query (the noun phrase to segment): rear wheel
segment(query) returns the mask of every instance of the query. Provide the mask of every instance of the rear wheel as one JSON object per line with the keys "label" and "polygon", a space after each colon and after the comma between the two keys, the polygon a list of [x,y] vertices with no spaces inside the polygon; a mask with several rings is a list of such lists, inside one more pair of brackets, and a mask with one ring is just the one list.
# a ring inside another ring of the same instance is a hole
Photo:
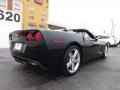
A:
{"label": "rear wheel", "polygon": [[70,46],[66,51],[64,55],[64,59],[62,67],[62,71],[64,75],[70,76],[75,74],[77,72],[80,65],[81,58],[81,54],[79,48],[76,46]]}

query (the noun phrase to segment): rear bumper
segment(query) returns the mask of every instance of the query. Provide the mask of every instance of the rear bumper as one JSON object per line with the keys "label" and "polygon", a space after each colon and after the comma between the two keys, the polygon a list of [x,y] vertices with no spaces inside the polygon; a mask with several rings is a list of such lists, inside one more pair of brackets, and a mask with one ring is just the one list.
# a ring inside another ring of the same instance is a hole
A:
{"label": "rear bumper", "polygon": [[110,46],[114,46],[119,44],[118,43],[111,43]]}
{"label": "rear bumper", "polygon": [[117,41],[112,41],[110,42],[111,46],[117,45],[118,44]]}
{"label": "rear bumper", "polygon": [[36,61],[26,58],[18,56],[14,56],[14,58],[15,58],[17,62],[26,63],[28,63],[34,66],[40,66],[42,69],[47,70],[51,70],[47,68],[43,66],[43,65]]}
{"label": "rear bumper", "polygon": [[48,69],[49,71],[49,69],[54,70],[59,69],[61,65],[62,61],[63,50],[61,49],[48,49],[44,44],[43,46],[41,45],[37,46],[29,47],[25,45],[26,46],[19,51],[14,50],[14,45],[12,45],[11,49],[11,53],[13,57],[19,59],[19,62],[25,62],[37,65],[44,69]]}
{"label": "rear bumper", "polygon": [[47,68],[43,66],[43,65],[36,61],[26,58],[18,56],[14,56],[15,60],[18,62],[24,63],[28,63],[34,66],[40,66],[42,69],[47,70],[51,70]]}

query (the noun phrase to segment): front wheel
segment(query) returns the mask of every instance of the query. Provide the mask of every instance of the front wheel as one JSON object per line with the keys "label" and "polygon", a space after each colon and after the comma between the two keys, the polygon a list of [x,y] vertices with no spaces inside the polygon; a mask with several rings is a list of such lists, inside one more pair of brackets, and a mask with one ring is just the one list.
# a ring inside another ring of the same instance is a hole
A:
{"label": "front wheel", "polygon": [[107,45],[109,47],[112,45],[108,42]]}
{"label": "front wheel", "polygon": [[104,50],[103,53],[102,58],[106,58],[108,54],[108,46],[106,45]]}
{"label": "front wheel", "polygon": [[62,66],[62,70],[63,74],[69,76],[73,75],[77,72],[80,65],[81,57],[80,49],[76,46],[70,46],[66,51],[64,55],[63,65]]}

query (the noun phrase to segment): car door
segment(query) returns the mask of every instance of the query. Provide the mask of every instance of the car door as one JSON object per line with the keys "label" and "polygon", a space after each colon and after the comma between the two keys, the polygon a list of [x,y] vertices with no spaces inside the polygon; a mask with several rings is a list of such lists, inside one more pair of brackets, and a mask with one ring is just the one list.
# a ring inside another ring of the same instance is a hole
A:
{"label": "car door", "polygon": [[91,59],[97,55],[97,40],[92,37],[94,36],[90,36],[92,35],[87,32],[83,32],[83,38],[85,43],[84,48],[85,61],[86,60],[87,60]]}

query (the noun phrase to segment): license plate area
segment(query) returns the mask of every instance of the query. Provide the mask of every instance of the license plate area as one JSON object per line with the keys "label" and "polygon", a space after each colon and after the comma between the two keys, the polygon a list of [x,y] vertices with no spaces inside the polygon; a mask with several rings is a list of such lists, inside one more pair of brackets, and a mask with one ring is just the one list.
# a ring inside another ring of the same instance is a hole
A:
{"label": "license plate area", "polygon": [[22,48],[22,43],[15,43],[14,50],[16,50],[20,51]]}

